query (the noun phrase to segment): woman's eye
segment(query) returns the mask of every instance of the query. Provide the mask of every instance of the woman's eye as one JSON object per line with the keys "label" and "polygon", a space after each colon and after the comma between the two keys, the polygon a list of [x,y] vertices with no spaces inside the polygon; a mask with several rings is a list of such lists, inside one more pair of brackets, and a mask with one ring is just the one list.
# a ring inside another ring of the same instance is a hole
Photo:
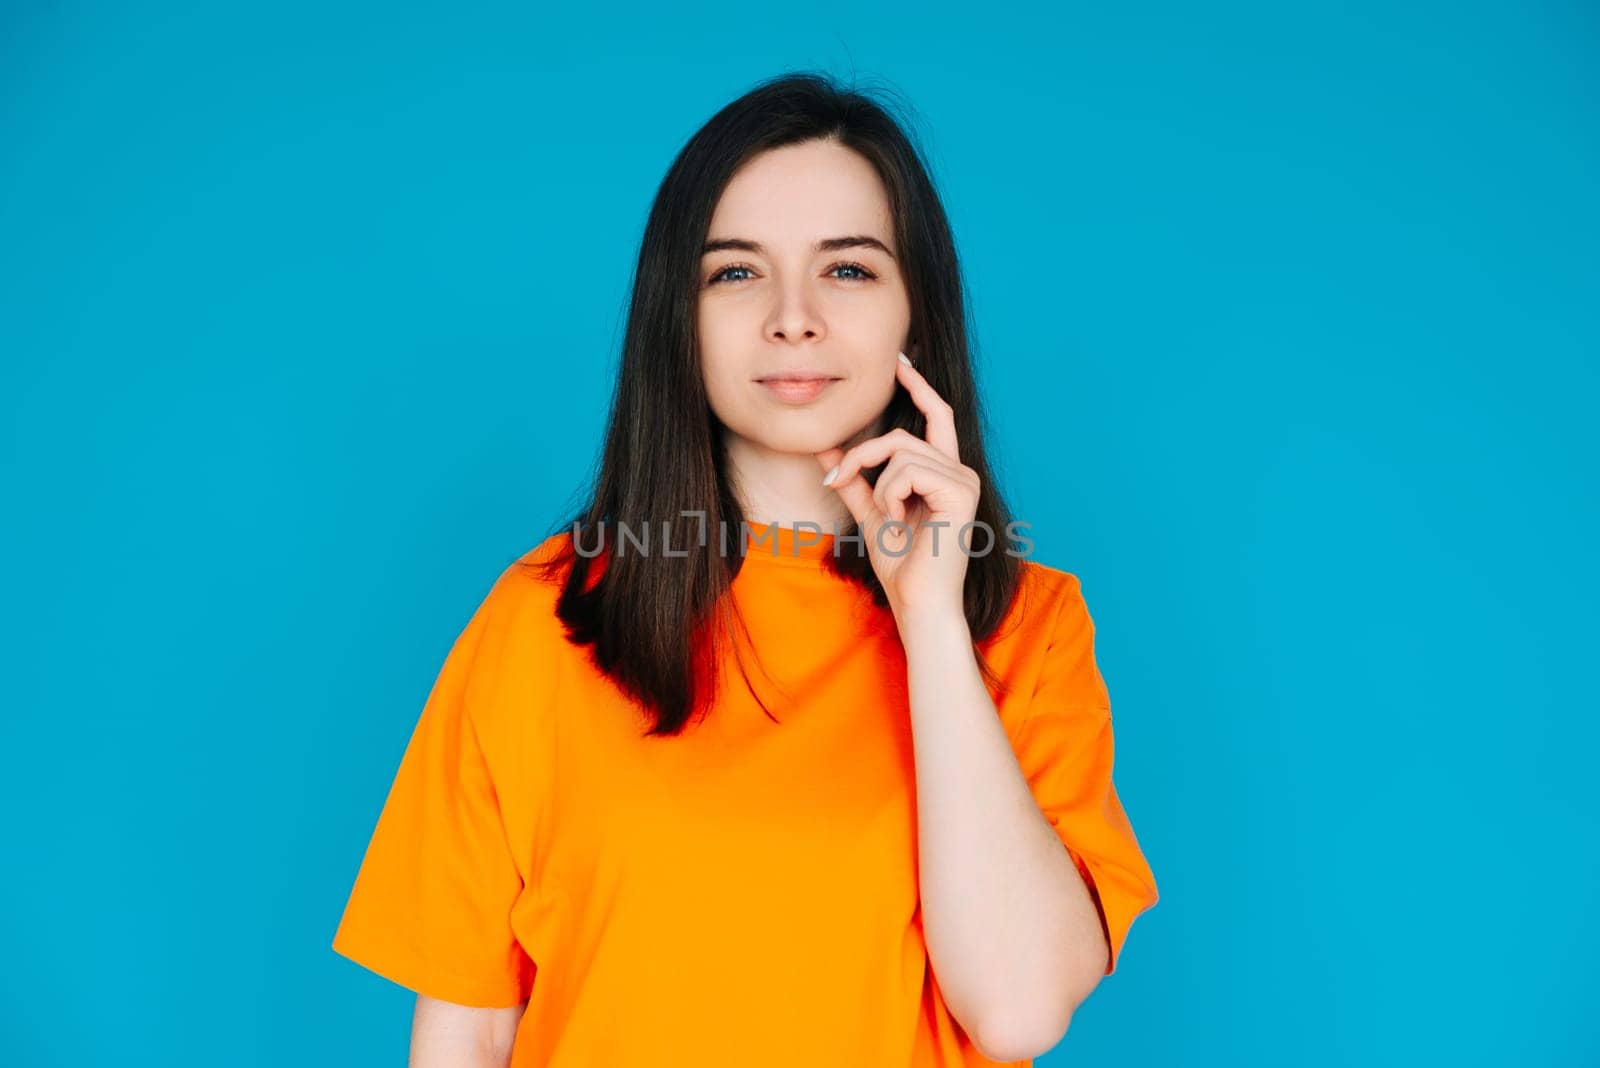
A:
{"label": "woman's eye", "polygon": [[[836,264],[829,268],[829,274],[841,280],[860,281],[876,279],[876,275],[861,264],[850,262]],[[750,273],[751,269],[745,265],[734,264],[721,269],[709,278],[707,284],[712,285],[730,281],[739,281],[744,279],[734,276],[738,272]],[[856,273],[840,276],[834,272],[847,271]]]}
{"label": "woman's eye", "polygon": [[851,277],[851,280],[868,280],[876,278],[876,275],[861,265],[856,263],[843,263],[834,265],[829,271],[848,270],[859,272],[859,274]]}
{"label": "woman's eye", "polygon": [[749,268],[743,265],[731,265],[728,267],[724,268],[715,274],[708,280],[709,284],[715,284],[726,279],[729,272],[744,271],[749,271]]}

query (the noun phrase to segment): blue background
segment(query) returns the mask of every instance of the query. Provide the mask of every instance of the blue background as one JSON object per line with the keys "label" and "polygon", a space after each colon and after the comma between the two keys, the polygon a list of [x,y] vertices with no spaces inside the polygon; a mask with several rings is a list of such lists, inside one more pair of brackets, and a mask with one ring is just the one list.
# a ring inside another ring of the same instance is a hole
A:
{"label": "blue background", "polygon": [[509,5],[457,8],[9,3],[0,19],[0,401],[4,414],[5,691],[0,798],[9,813],[0,1042],[14,1064],[400,1064],[412,996],[333,954],[328,945],[386,790],[443,654],[496,575],[565,511],[597,455],[637,240],[657,181],[692,129],[762,76],[811,67],[901,89],[915,106],[965,258],[1002,482],[1036,539],[1036,557],[1081,577],[1118,723],[1117,782],[1163,893],[1046,1065],[1580,1065],[1600,1061],[1595,1028],[1595,687],[1597,307],[1597,15],[1584,4],[1119,6],[1117,12],[713,6],[682,16],[610,6],[582,19]]}

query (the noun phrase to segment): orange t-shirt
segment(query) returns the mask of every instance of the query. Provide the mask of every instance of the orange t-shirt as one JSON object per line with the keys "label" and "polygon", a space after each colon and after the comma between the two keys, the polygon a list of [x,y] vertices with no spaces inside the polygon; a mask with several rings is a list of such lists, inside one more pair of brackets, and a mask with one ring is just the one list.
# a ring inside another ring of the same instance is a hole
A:
{"label": "orange t-shirt", "polygon": [[[510,1062],[516,1068],[601,1068],[605,1066],[871,1066],[877,1068],[988,1065],[945,1007],[924,946],[916,868],[915,778],[904,652],[891,613],[822,566],[834,538],[806,546],[790,527],[752,524],[748,556],[732,585],[759,660],[745,666],[781,725],[766,717],[731,660],[721,668],[719,703],[677,737],[643,737],[645,717],[566,637],[553,609],[557,588],[512,565],[499,578],[450,650],[405,751],[332,944],[337,952],[413,991],[467,1006],[508,1007],[527,1001]],[[1112,783],[1113,740],[1107,691],[1093,657],[1093,626],[1075,576],[1025,559],[1022,591],[983,653],[1013,689],[996,707],[1033,795],[1089,884],[1106,926],[1113,971],[1133,919],[1158,901],[1157,887]],[[563,531],[527,554],[541,559],[571,536]],[[774,694],[762,666],[794,703]]]}

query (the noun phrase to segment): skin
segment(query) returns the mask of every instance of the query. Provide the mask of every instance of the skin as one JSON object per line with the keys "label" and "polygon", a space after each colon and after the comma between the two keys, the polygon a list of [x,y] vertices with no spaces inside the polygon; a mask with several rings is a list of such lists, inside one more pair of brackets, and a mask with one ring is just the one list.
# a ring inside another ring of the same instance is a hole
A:
{"label": "skin", "polygon": [[[827,533],[851,517],[835,493],[818,483],[816,452],[874,437],[896,386],[897,353],[905,347],[911,318],[909,297],[897,262],[887,195],[870,162],[838,143],[815,141],[768,151],[745,164],[725,188],[708,228],[708,242],[740,238],[758,243],[764,251],[724,250],[703,256],[697,318],[704,378],[712,410],[720,422],[731,473],[747,517],[754,522],[816,523]],[[760,375],[801,367],[843,377],[816,400],[801,407],[782,402],[754,380]],[[818,252],[817,240],[854,235],[873,236],[889,251],[865,246]]]}
{"label": "skin", "polygon": [[415,1001],[408,1062],[409,1068],[445,1068],[450,1065],[465,1068],[501,1068],[509,1064],[518,1025],[527,1003],[511,1008],[483,1008],[464,1006],[419,994]]}
{"label": "skin", "polygon": [[[813,142],[763,153],[734,176],[714,213],[707,239],[756,241],[764,251],[714,251],[704,256],[698,315],[706,387],[748,519],[790,525],[810,520],[829,532],[848,515],[860,525],[875,572],[884,586],[906,653],[918,800],[919,885],[929,957],[950,1011],[980,1051],[997,1062],[1034,1058],[1056,1045],[1105,970],[1109,951],[1092,898],[1069,853],[1034,801],[976,661],[962,598],[968,558],[957,546],[954,534],[975,517],[982,480],[959,459],[953,411],[906,357],[909,301],[895,255],[887,195],[869,162],[837,143]],[[806,405],[784,404],[754,380],[760,375],[797,366],[842,376],[842,380]],[[927,418],[926,438],[882,429],[882,415],[898,382]],[[818,251],[817,241],[845,235],[875,236],[887,250]],[[838,265],[848,258],[878,276],[868,281]],[[874,488],[859,471],[885,463]]]}
{"label": "skin", "polygon": [[[952,409],[908,362],[897,372],[928,424],[925,440],[897,430],[846,449],[828,449],[813,459],[831,470],[825,479],[860,523],[875,570],[889,595],[906,658],[917,798],[919,887],[928,957],[951,1013],[982,1054],[1000,1063],[1038,1057],[1060,1043],[1077,1008],[1100,983],[1110,953],[1091,894],[1070,855],[1032,796],[977,663],[961,594],[967,559],[949,536],[974,517],[981,488],[977,474],[959,461]],[[875,488],[859,476],[860,468],[888,462]],[[900,539],[880,539],[898,520],[910,528]]]}

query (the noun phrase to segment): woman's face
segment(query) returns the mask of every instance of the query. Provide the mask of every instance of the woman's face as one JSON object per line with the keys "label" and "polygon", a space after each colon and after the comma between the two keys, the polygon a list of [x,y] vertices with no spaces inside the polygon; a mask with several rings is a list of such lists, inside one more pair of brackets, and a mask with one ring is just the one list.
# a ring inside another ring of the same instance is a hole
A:
{"label": "woman's face", "polygon": [[[710,403],[733,447],[785,453],[814,453],[873,436],[896,387],[896,354],[906,348],[911,306],[898,264],[887,194],[867,159],[836,142],[814,141],[770,150],[752,159],[733,176],[714,211],[701,264],[698,321],[703,373]],[[824,386],[764,384],[763,378],[798,373],[828,380]]]}

